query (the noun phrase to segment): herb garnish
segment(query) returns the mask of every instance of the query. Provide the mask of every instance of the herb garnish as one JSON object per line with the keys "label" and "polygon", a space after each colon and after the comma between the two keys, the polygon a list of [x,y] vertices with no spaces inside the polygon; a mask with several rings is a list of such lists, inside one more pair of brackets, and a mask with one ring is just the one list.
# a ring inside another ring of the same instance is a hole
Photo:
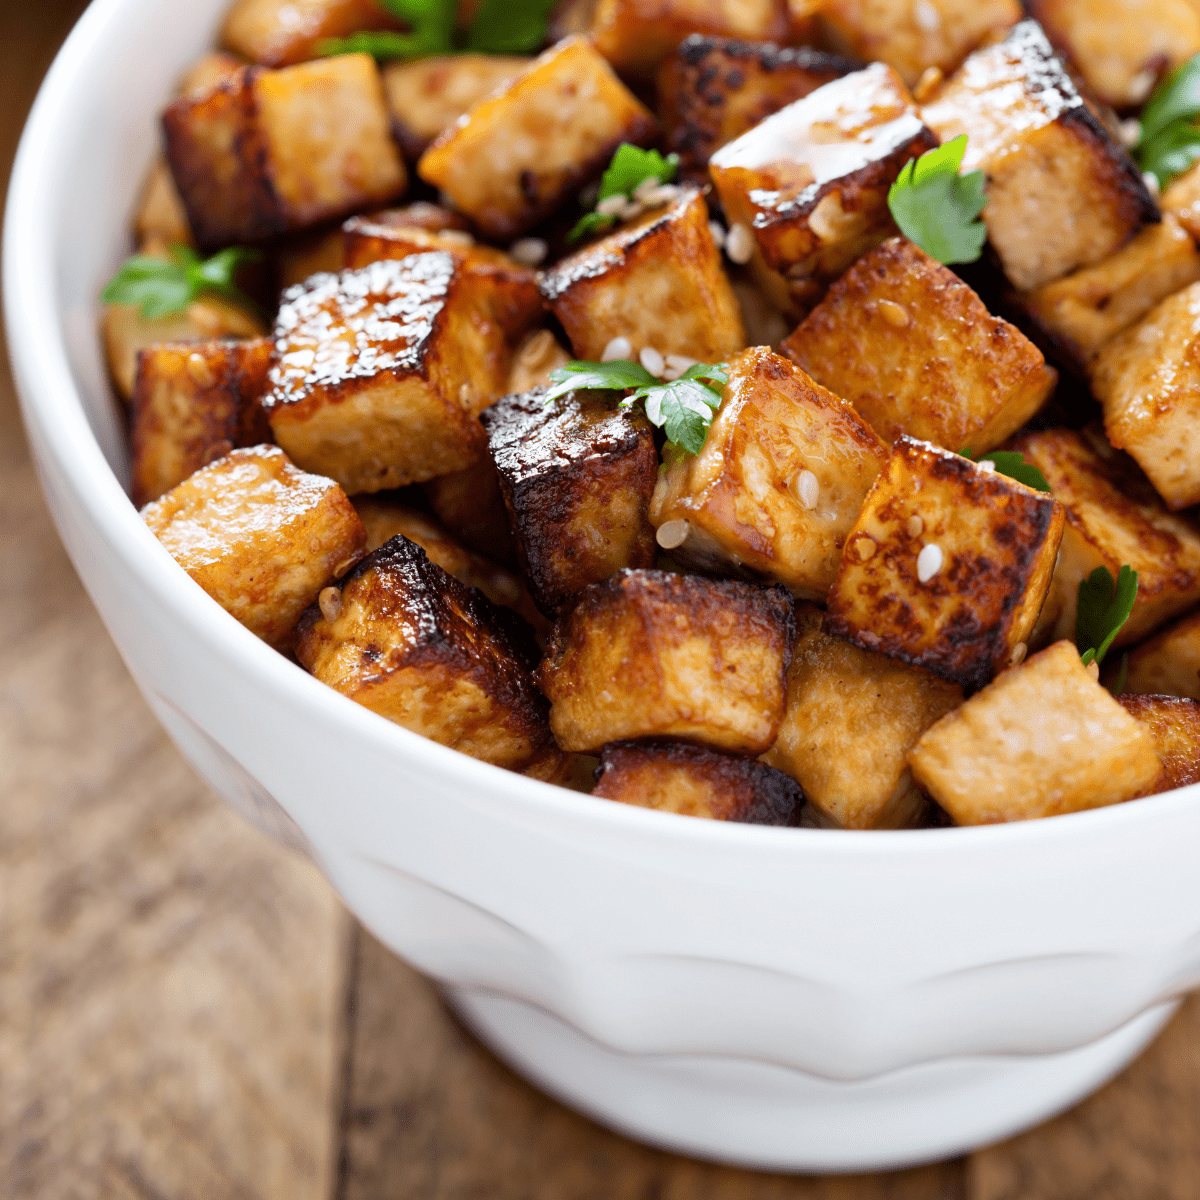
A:
{"label": "herb garnish", "polygon": [[1138,591],[1138,574],[1128,564],[1120,568],[1115,584],[1111,573],[1106,567],[1100,566],[1079,583],[1076,626],[1076,644],[1080,648],[1084,666],[1102,662],[1112,643],[1132,612]]}
{"label": "herb garnish", "polygon": [[171,248],[171,260],[165,260],[140,254],[128,258],[104,289],[101,298],[104,303],[138,305],[141,317],[153,319],[186,309],[202,291],[213,291],[256,312],[258,307],[235,286],[234,279],[240,267],[263,257],[259,251],[243,247],[229,247],[204,260],[188,246],[176,245]]}
{"label": "herb garnish", "polygon": [[[630,203],[639,186],[652,179],[657,184],[669,184],[675,177],[679,162],[678,154],[668,154],[665,158],[653,149],[645,150],[628,143],[621,143],[602,177],[595,203],[597,207],[613,197],[620,197]],[[570,244],[590,234],[605,231],[613,226],[619,217],[614,213],[592,211],[581,218],[566,237]]]}
{"label": "herb garnish", "polygon": [[978,261],[987,237],[986,226],[978,218],[986,203],[984,171],[978,170],[960,175],[959,170],[966,148],[968,137],[964,134],[906,164],[889,190],[888,205],[895,221],[906,237],[944,265]]}
{"label": "herb garnish", "polygon": [[551,387],[544,398],[547,403],[568,392],[579,389],[632,390],[621,402],[621,407],[628,408],[643,399],[647,418],[656,426],[664,428],[669,442],[695,456],[702,448],[715,412],[721,405],[721,391],[709,383],[723,385],[728,382],[727,364],[693,364],[676,380],[663,382],[639,364],[629,360],[605,362],[572,361],[550,374]]}
{"label": "herb garnish", "polygon": [[1165,188],[1174,178],[1188,170],[1200,157],[1200,128],[1194,122],[1200,111],[1200,54],[1197,54],[1169,73],[1152,94],[1141,113],[1139,138],[1133,149],[1133,155],[1142,171],[1153,175],[1161,188]]}
{"label": "herb garnish", "polygon": [[[1042,472],[1035,465],[1025,462],[1022,453],[1014,451],[990,451],[980,456],[979,462],[993,462],[996,473],[1013,479],[1033,489],[1048,493],[1051,489]],[[960,451],[960,456],[974,461],[974,455],[968,447]]]}

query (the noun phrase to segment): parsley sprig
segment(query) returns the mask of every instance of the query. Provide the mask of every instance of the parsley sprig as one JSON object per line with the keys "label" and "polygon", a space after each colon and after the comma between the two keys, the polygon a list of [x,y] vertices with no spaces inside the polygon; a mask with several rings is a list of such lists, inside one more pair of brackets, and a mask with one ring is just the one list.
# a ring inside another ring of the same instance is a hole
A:
{"label": "parsley sprig", "polygon": [[[617,195],[629,201],[639,186],[649,180],[662,184],[673,182],[677,172],[680,157],[673,153],[664,157],[654,149],[645,150],[628,143],[621,143],[601,179],[596,205]],[[573,243],[588,235],[605,231],[616,224],[617,214],[592,211],[581,217],[567,236],[568,243]]]}
{"label": "parsley sprig", "polygon": [[546,404],[569,391],[581,389],[624,390],[630,392],[621,402],[621,407],[629,408],[641,400],[651,423],[664,429],[669,442],[694,455],[702,449],[715,412],[720,406],[722,398],[720,387],[729,382],[726,364],[693,364],[675,381],[661,381],[638,363],[628,360],[605,362],[572,361],[550,373],[551,386],[545,397]]}
{"label": "parsley sprig", "polygon": [[892,215],[903,234],[927,253],[945,265],[978,261],[987,235],[986,226],[978,218],[986,203],[984,171],[980,170],[958,174],[968,141],[965,134],[907,163],[889,190],[888,203]]}
{"label": "parsley sprig", "polygon": [[[1035,465],[1025,462],[1022,453],[1014,451],[990,451],[979,456],[978,462],[993,462],[996,473],[1013,479],[1033,489],[1048,493],[1051,489],[1042,472]],[[975,457],[968,447],[959,452],[961,456],[975,461]]]}
{"label": "parsley sprig", "polygon": [[154,319],[185,309],[204,291],[215,292],[254,311],[258,308],[233,282],[242,265],[262,259],[259,251],[243,247],[229,247],[204,260],[188,246],[174,245],[169,260],[143,255],[135,255],[126,260],[106,286],[101,297],[104,303],[137,305],[143,318]]}
{"label": "parsley sprig", "polygon": [[1174,178],[1188,170],[1200,157],[1200,130],[1195,121],[1200,114],[1200,53],[1173,70],[1152,93],[1141,114],[1139,138],[1133,149],[1133,156],[1142,170],[1154,176],[1161,188],[1165,188]]}
{"label": "parsley sprig", "polygon": [[1076,625],[1076,644],[1080,649],[1084,666],[1102,662],[1117,635],[1131,615],[1138,591],[1138,574],[1127,564],[1120,568],[1116,582],[1107,567],[1100,566],[1079,583]]}

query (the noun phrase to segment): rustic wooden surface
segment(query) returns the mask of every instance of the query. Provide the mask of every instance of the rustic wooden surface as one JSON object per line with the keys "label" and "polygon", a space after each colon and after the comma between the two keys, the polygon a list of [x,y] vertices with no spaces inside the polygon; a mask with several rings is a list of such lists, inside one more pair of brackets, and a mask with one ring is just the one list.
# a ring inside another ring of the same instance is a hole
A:
{"label": "rustic wooden surface", "polygon": [[[5,365],[0,373],[0,593],[5,636],[0,649],[0,1196],[150,1200],[857,1200],[1200,1200],[1200,1004],[1192,1002],[1152,1049],[1119,1079],[1070,1113],[1028,1134],[960,1162],[872,1177],[809,1179],[772,1176],[702,1164],[634,1145],[544,1098],[501,1065],[447,1015],[429,986],[349,921],[316,873],[241,824],[193,776],[149,715],[76,580],[52,530],[25,453]],[[44,0],[0,11],[0,161],[7,162],[40,74],[82,3]]]}

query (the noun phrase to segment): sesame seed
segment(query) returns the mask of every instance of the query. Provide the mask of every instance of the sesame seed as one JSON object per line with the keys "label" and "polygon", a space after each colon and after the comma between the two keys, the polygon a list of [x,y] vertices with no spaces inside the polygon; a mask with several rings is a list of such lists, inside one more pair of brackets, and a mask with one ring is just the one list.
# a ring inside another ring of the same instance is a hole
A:
{"label": "sesame seed", "polygon": [[1127,148],[1133,148],[1141,137],[1141,122],[1135,118],[1129,118],[1119,123],[1119,129],[1120,139]]}
{"label": "sesame seed", "polygon": [[521,239],[512,244],[509,249],[510,256],[523,265],[536,266],[544,260],[548,252],[548,246],[545,240],[531,237]]}
{"label": "sesame seed", "polygon": [[648,198],[660,185],[660,181],[658,177],[652,176],[641,181],[635,188],[632,194],[634,199],[640,203],[646,204],[651,202]]}
{"label": "sesame seed", "polygon": [[1160,188],[1157,176],[1150,172],[1145,172],[1143,176],[1144,183],[1151,195],[1156,199],[1160,196]]}
{"label": "sesame seed", "polygon": [[735,223],[730,228],[726,236],[724,250],[732,262],[739,264],[746,264],[753,256],[755,245],[753,233],[745,224]]}
{"label": "sesame seed", "polygon": [[988,459],[978,461],[977,465],[980,470],[986,473],[994,472],[996,468],[995,461]]}
{"label": "sesame seed", "polygon": [[686,541],[690,530],[690,523],[685,519],[673,519],[663,523],[656,531],[656,540],[660,547],[666,550],[676,549]]}
{"label": "sesame seed", "polygon": [[933,94],[945,79],[944,72],[936,66],[929,66],[924,72],[913,90],[913,98],[922,104],[931,99]]}
{"label": "sesame seed", "polygon": [[465,410],[469,410],[473,407],[474,395],[473,389],[470,383],[465,382],[460,385],[459,394],[459,400],[461,407]]}
{"label": "sesame seed", "polygon": [[682,193],[682,189],[672,184],[660,184],[639,198],[646,205],[652,207],[665,205],[675,202]]}
{"label": "sesame seed", "polygon": [[651,374],[657,377],[662,377],[665,366],[662,354],[652,347],[647,347],[642,349],[639,355],[639,360],[642,366]]}
{"label": "sesame seed", "polygon": [[883,299],[878,302],[877,306],[880,316],[888,323],[897,328],[905,328],[912,322],[909,312],[904,306],[890,300]]}
{"label": "sesame seed", "polygon": [[934,543],[929,543],[923,547],[918,557],[917,564],[918,579],[921,584],[927,583],[942,570],[944,562],[944,555],[941,547]]}
{"label": "sesame seed", "polygon": [[628,197],[623,194],[616,194],[599,201],[595,206],[595,210],[598,214],[608,216],[618,216],[628,202]]}
{"label": "sesame seed", "polygon": [[1026,658],[1028,651],[1028,645],[1024,642],[1020,642],[1014,647],[1010,656],[1009,665],[1014,667],[1020,665]]}
{"label": "sesame seed", "polygon": [[808,510],[815,509],[820,496],[820,487],[818,479],[812,471],[804,469],[793,474],[788,484],[789,491],[802,507]]}
{"label": "sesame seed", "polygon": [[333,623],[341,614],[343,603],[341,590],[334,586],[328,586],[319,593],[318,602],[323,618],[328,622]]}
{"label": "sesame seed", "polygon": [[713,241],[718,250],[723,249],[726,239],[726,230],[717,220],[710,220],[708,224]]}
{"label": "sesame seed", "polygon": [[928,33],[936,32],[941,27],[941,18],[936,8],[927,0],[917,0],[914,11],[917,23],[922,30]]}
{"label": "sesame seed", "polygon": [[1157,72],[1148,69],[1140,72],[1131,78],[1127,85],[1126,94],[1131,104],[1136,105],[1147,99],[1152,91],[1157,80]]}
{"label": "sesame seed", "polygon": [[914,514],[909,519],[906,525],[906,531],[911,538],[919,537],[924,530],[924,523],[923,519],[920,515]]}
{"label": "sesame seed", "polygon": [[439,236],[442,241],[465,247],[470,247],[474,245],[475,241],[474,237],[468,232],[460,230],[450,229],[440,231]]}
{"label": "sesame seed", "polygon": [[606,346],[601,356],[601,361],[606,362],[629,359],[632,353],[632,347],[628,338],[621,336],[613,338]]}
{"label": "sesame seed", "polygon": [[857,558],[861,562],[866,562],[875,554],[877,547],[875,541],[868,535],[861,535],[855,540],[854,547]]}
{"label": "sesame seed", "polygon": [[628,200],[623,206],[618,214],[621,219],[626,221],[631,220],[641,215],[645,210],[645,206],[636,201]]}
{"label": "sesame seed", "polygon": [[1098,662],[1093,660],[1086,668],[1088,675],[1095,681],[1099,681],[1100,667]]}
{"label": "sesame seed", "polygon": [[677,380],[692,366],[696,364],[698,360],[686,356],[675,354],[667,354],[665,358],[665,365],[662,377],[669,381]]}

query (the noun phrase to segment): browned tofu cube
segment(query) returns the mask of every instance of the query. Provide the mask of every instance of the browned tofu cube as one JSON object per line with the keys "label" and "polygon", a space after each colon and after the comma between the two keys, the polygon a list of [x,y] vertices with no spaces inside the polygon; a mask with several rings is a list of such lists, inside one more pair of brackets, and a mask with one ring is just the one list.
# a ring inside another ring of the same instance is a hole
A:
{"label": "browned tofu cube", "polygon": [[617,394],[592,390],[571,392],[546,405],[544,388],[506,397],[482,414],[524,577],[538,606],[551,617],[569,607],[586,586],[603,581],[622,568],[652,567],[658,554],[648,512],[659,465],[652,430],[644,412],[619,408]]}
{"label": "browned tofu cube", "polygon": [[297,659],[318,679],[367,708],[413,732],[481,760],[519,770],[549,741],[544,701],[533,685],[529,670],[535,649],[512,615],[465,586],[434,563],[419,546],[399,535],[361,561],[332,591],[303,615],[296,647]]}
{"label": "browned tofu cube", "polygon": [[797,823],[805,795],[792,777],[763,763],[684,743],[665,741],[618,741],[603,748],[592,794],[609,800],[699,818],[768,825],[787,825]]}
{"label": "browned tofu cube", "polygon": [[990,315],[976,293],[947,268],[905,238],[890,239],[861,258],[832,288],[781,348],[814,379],[852,405],[887,442],[905,433],[956,451],[966,446],[977,452],[993,449],[1036,413],[1053,389],[1058,376],[1031,342],[1010,323]]}
{"label": "browned tofu cube", "polygon": [[871,490],[847,538],[839,572],[829,596],[824,632],[923,668],[975,691],[1026,650],[1051,582],[1064,525],[1063,508],[1049,496],[931,444],[903,436],[895,442],[889,462]]}
{"label": "browned tofu cube", "polygon": [[1200,162],[1172,183],[1162,195],[1161,204],[1163,213],[1174,217],[1192,237],[1195,241],[1200,242]]}
{"label": "browned tofu cube", "polygon": [[380,76],[372,58],[355,53],[277,70],[249,66],[200,96],[179,98],[162,115],[168,161],[198,244],[207,247],[254,241],[385,203],[399,195],[406,186],[405,167],[390,133]]}
{"label": "browned tofu cube", "polygon": [[[1130,653],[1124,686],[1126,693],[1174,696],[1200,700],[1200,611],[1195,611],[1177,620]],[[1110,673],[1109,683],[1119,672],[1116,656],[1110,656],[1106,666]]]}
{"label": "browned tofu cube", "polygon": [[794,633],[793,605],[785,590],[649,570],[626,570],[585,590],[575,608],[557,621],[536,678],[551,703],[551,727],[558,745],[565,750],[596,752],[611,741],[651,737],[679,738],[735,753],[759,755],[774,742],[785,712],[785,679]]}
{"label": "browned tofu cube", "polygon": [[217,51],[213,51],[205,54],[192,65],[179,80],[176,91],[177,96],[198,95],[209,90],[217,84],[229,78],[247,64],[243,56]]}
{"label": "browned tofu cube", "polygon": [[238,449],[202,469],[141,511],[144,521],[182,568],[219,604],[265,642],[283,651],[290,648],[298,619],[327,583],[354,563],[364,548],[363,526],[342,489],[334,481],[297,470],[276,446]]}
{"label": "browned tofu cube", "polygon": [[989,239],[1009,279],[1018,290],[1029,291],[1112,255],[1145,223],[1158,219],[1158,210],[1137,167],[1081,97],[1036,21],[1018,23],[1005,40],[974,52],[922,109],[924,119],[944,143],[966,133],[968,140],[960,171],[985,170],[987,203],[982,213]]}
{"label": "browned tofu cube", "polygon": [[476,415],[496,398],[507,376],[510,357],[505,296],[486,281],[462,268],[449,253],[437,252],[372,263],[363,269],[316,276],[286,292],[275,324],[276,355],[264,404],[276,439],[300,466],[335,477],[349,492],[378,491],[428,479],[469,466],[484,455],[487,443]]}
{"label": "browned tofu cube", "polygon": [[776,742],[762,759],[797,780],[809,802],[830,826],[855,829],[904,828],[921,823],[928,803],[912,779],[907,757],[923,732],[963,702],[961,686],[821,632],[823,612],[807,603],[797,608],[797,633],[788,674],[787,711]]}
{"label": "browned tofu cube", "polygon": [[517,552],[496,469],[484,445],[484,456],[467,468],[429,480],[422,485],[426,498],[441,523],[468,546],[514,568],[518,567]]}
{"label": "browned tofu cube", "polygon": [[887,192],[906,162],[937,146],[937,139],[923,122],[903,81],[890,67],[877,63],[827,84],[776,113],[714,153],[709,170],[731,225],[727,251],[750,231],[755,242],[749,268],[776,305],[802,316],[819,299],[826,286],[863,254],[897,231],[887,205]]}
{"label": "browned tofu cube", "polygon": [[650,112],[629,92],[587,40],[570,37],[542,55],[504,89],[482,100],[452,128],[445,131],[422,156],[418,168],[421,177],[447,194],[456,209],[470,217],[488,237],[501,241],[511,240],[555,209],[584,183],[601,172],[622,141],[644,146],[656,136],[657,124]]}
{"label": "browned tofu cube", "polygon": [[1059,561],[1034,642],[1074,637],[1079,583],[1102,565],[1115,577],[1126,563],[1139,573],[1138,593],[1133,612],[1114,643],[1117,647],[1135,644],[1164,623],[1200,602],[1200,533],[1195,524],[1168,512],[1147,482],[1102,440],[1076,431],[1058,429],[1023,436],[1014,446],[1042,471],[1055,497],[1066,509],[1066,523]]}
{"label": "browned tofu cube", "polygon": [[632,349],[620,357],[635,358],[646,347],[697,361],[716,363],[746,345],[740,310],[711,233],[706,203],[698,192],[690,191],[669,208],[646,216],[570,256],[542,276],[541,288],[568,336],[575,354],[582,360],[599,361],[613,338],[626,338]]}
{"label": "browned tofu cube", "polygon": [[1200,705],[1193,699],[1155,695],[1122,695],[1117,698],[1119,704],[1150,733],[1163,766],[1163,773],[1152,793],[1162,793],[1200,782]]}
{"label": "browned tofu cube", "polygon": [[1176,511],[1200,503],[1200,342],[1200,283],[1193,283],[1154,308],[1144,319],[1109,343],[1096,357],[1092,377],[1093,391],[1103,406],[1105,430],[1112,446],[1127,451],[1143,469],[1169,508]]}
{"label": "browned tofu cube", "polygon": [[152,167],[144,185],[134,217],[134,240],[140,245],[149,238],[167,246],[182,245],[190,246],[193,240],[186,213],[165,160],[159,158]]}
{"label": "browned tofu cube", "polygon": [[318,57],[322,41],[348,36],[354,32],[399,29],[398,23],[375,0],[237,0],[230,9],[220,31],[221,45],[253,61],[271,67],[284,67]]}
{"label": "browned tofu cube", "polygon": [[1154,786],[1162,770],[1152,736],[1087,672],[1073,643],[1063,640],[998,676],[996,680],[926,731],[909,756],[914,777],[958,825],[977,825],[1046,817],[1119,803],[1142,794]]}
{"label": "browned tofu cube", "polygon": [[845,539],[871,486],[889,458],[886,446],[850,406],[818,385],[787,360],[762,347],[746,351],[731,362],[723,400],[699,455],[670,454],[659,477],[649,514],[660,544],[676,561],[703,570],[783,583],[798,596],[823,602],[836,575]]}

